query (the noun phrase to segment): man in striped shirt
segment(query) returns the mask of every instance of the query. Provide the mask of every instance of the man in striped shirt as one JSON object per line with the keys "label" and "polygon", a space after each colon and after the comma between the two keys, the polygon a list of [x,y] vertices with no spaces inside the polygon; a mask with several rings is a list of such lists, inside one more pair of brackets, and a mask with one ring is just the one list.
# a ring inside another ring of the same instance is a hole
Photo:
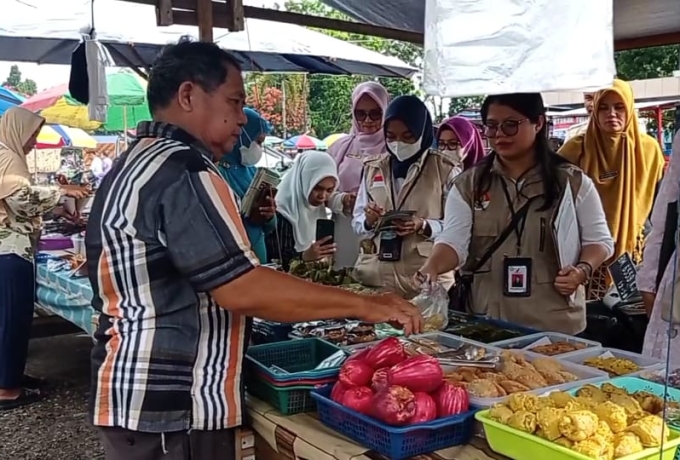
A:
{"label": "man in striped shirt", "polygon": [[136,141],[116,162],[97,192],[88,223],[86,241],[89,277],[94,291],[93,307],[101,312],[92,359],[92,419],[100,429],[108,460],[234,459],[234,428],[241,424],[244,416],[242,366],[252,316],[290,322],[349,317],[365,321],[401,323],[407,333],[419,331],[423,321],[414,306],[394,296],[365,296],[312,284],[260,266],[250,247],[233,194],[213,164],[225,152],[231,151],[246,120],[243,112],[245,93],[238,61],[214,44],[182,41],[166,48],[152,68],[148,84],[148,102],[154,121],[139,124]]}

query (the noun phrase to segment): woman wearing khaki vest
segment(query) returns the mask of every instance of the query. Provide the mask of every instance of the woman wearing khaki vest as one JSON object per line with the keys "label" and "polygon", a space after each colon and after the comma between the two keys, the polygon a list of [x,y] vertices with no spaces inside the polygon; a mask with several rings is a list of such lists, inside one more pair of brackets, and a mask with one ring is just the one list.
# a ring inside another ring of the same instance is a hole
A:
{"label": "woman wearing khaki vest", "polygon": [[[437,239],[432,255],[420,270],[420,274],[431,277],[458,268],[462,269],[461,285],[469,283],[469,299],[457,299],[473,312],[536,329],[574,334],[582,332],[586,326],[585,303],[583,286],[592,274],[613,252],[613,242],[599,197],[592,181],[578,168],[550,150],[546,133],[545,109],[540,94],[522,93],[486,97],[480,113],[493,151],[475,167],[457,177],[446,204],[444,229]],[[560,269],[553,233],[553,219],[566,192],[572,193],[581,248],[577,263]]]}
{"label": "woman wearing khaki vest", "polygon": [[[431,253],[434,240],[443,228],[444,204],[454,178],[462,169],[446,156],[430,149],[433,143],[432,119],[426,106],[416,96],[402,96],[393,100],[386,110],[384,124],[387,153],[366,159],[353,215],[353,228],[362,240],[360,252],[355,269],[355,277],[365,285],[383,288],[407,298],[413,298],[418,292],[410,279]],[[396,221],[393,228],[375,233],[382,217],[393,211],[402,211],[413,215]],[[453,277],[450,271],[439,276],[440,282],[448,287],[453,283]]]}

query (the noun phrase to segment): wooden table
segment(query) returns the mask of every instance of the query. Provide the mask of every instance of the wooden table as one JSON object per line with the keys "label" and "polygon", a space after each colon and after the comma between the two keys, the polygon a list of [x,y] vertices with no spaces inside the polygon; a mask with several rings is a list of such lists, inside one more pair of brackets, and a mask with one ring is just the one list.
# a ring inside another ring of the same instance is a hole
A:
{"label": "wooden table", "polygon": [[[388,460],[383,456],[357,444],[321,424],[313,414],[300,414],[289,416],[284,416],[271,406],[255,398],[248,397],[248,410],[252,429],[256,432],[256,448],[258,460]],[[492,452],[484,439],[474,437],[469,444],[455,447],[429,454],[416,457],[417,460],[504,460],[506,458]]]}

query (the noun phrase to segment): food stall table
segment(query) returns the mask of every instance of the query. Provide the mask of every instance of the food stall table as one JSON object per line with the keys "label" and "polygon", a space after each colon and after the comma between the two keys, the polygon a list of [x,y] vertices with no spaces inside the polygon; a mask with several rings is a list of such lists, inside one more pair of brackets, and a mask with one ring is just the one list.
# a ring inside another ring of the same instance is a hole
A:
{"label": "food stall table", "polygon": [[48,269],[47,263],[40,262],[36,264],[36,281],[37,287],[36,291],[37,303],[45,311],[63,318],[93,336],[98,315],[91,305],[93,294],[88,278],[84,277],[71,277],[69,271],[53,271]]}
{"label": "food stall table", "polygon": [[[325,426],[311,413],[283,416],[270,405],[249,395],[248,400],[248,410],[251,426],[258,436],[258,441],[264,441],[278,455],[270,454],[266,460],[293,460],[297,459],[316,460],[388,460],[384,457],[357,444]],[[473,438],[468,445],[455,447],[416,457],[419,460],[503,460],[507,458],[492,452],[486,442],[480,438]]]}

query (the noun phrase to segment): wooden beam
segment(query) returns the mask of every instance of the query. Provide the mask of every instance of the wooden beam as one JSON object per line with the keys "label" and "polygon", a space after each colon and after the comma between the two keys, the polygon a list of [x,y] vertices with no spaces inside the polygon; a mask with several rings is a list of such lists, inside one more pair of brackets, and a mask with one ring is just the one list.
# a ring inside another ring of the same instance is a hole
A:
{"label": "wooden beam", "polygon": [[210,0],[196,0],[195,2],[197,17],[197,24],[199,28],[199,40],[206,42],[213,42],[213,29],[214,25],[213,14],[213,8],[214,6]]}
{"label": "wooden beam", "polygon": [[227,17],[227,29],[233,32],[243,31],[245,27],[245,20],[243,0],[231,0],[226,3]]}
{"label": "wooden beam", "polygon": [[156,0],[155,8],[156,12],[156,18],[158,26],[168,26],[173,25],[172,4],[172,0]]}
{"label": "wooden beam", "polygon": [[680,32],[675,32],[671,33],[667,33],[643,37],[624,39],[615,40],[615,51],[619,51],[652,47],[669,45],[680,44]]}

